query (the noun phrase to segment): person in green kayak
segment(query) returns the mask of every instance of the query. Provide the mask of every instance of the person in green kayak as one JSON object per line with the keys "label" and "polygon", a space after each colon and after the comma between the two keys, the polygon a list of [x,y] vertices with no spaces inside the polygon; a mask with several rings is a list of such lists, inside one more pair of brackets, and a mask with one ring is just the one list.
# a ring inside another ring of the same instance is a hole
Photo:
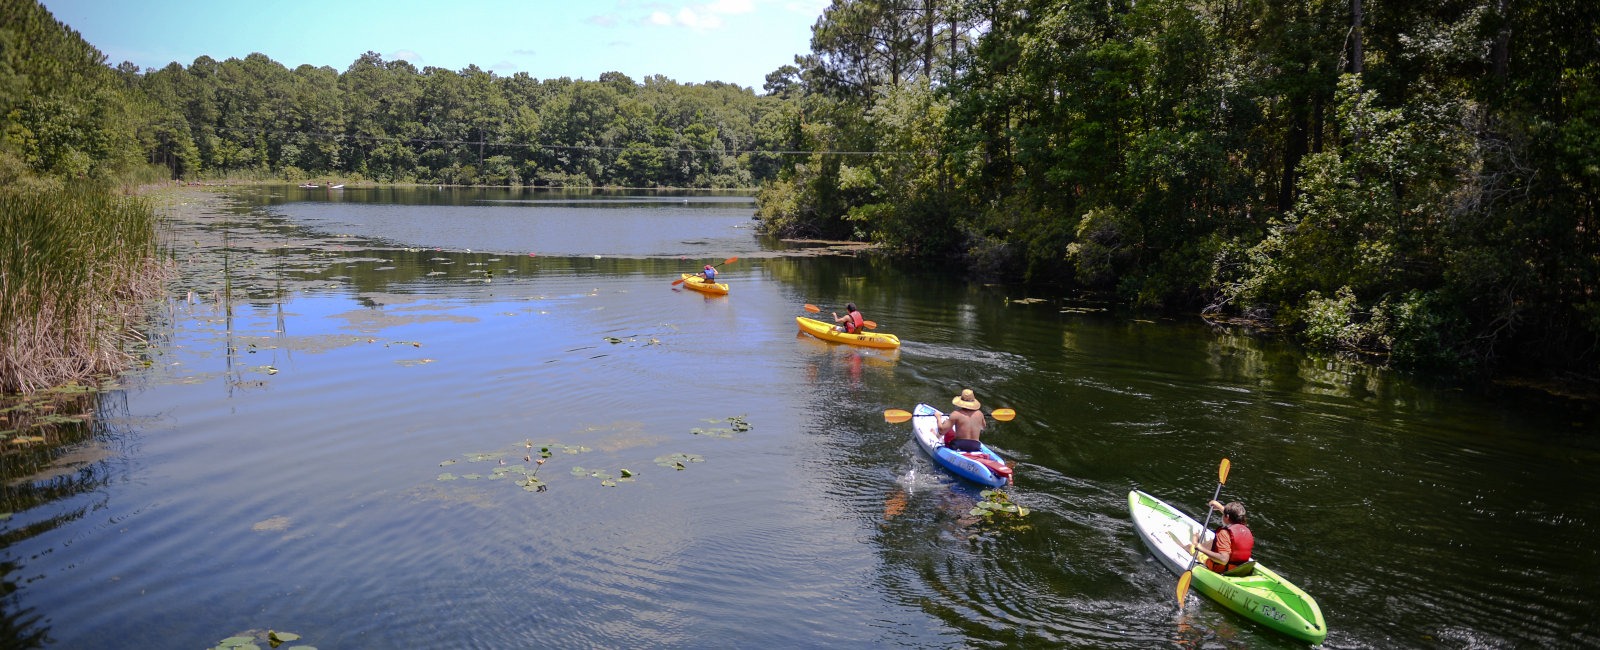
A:
{"label": "person in green kayak", "polygon": [[1208,544],[1200,544],[1200,533],[1195,534],[1186,550],[1192,550],[1198,545],[1207,568],[1219,574],[1223,574],[1233,570],[1250,560],[1253,548],[1253,535],[1247,525],[1247,514],[1244,506],[1239,502],[1230,502],[1226,506],[1214,500],[1209,503],[1210,508],[1223,513],[1224,525],[1215,532]]}
{"label": "person in green kayak", "polygon": [[979,410],[981,405],[972,390],[966,388],[961,394],[952,399],[952,404],[959,408],[939,420],[938,430],[942,434],[945,445],[957,451],[970,452],[980,451],[979,436],[986,426],[985,415]]}
{"label": "person in green kayak", "polygon": [[840,317],[836,312],[831,312],[835,319],[836,325],[835,330],[840,332],[849,333],[856,333],[860,331],[864,324],[865,320],[852,301],[846,304],[847,313],[844,317]]}

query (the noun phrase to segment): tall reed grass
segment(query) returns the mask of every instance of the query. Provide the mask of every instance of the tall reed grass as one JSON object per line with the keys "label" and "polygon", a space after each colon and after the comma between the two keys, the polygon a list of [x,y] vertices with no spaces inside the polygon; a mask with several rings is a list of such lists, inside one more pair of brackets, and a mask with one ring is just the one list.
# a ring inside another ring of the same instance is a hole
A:
{"label": "tall reed grass", "polygon": [[135,328],[144,316],[145,302],[159,295],[166,268],[159,258],[159,217],[150,202],[136,197],[118,197],[100,187],[71,186],[41,190],[0,189],[0,391],[26,393],[127,366],[129,357],[124,344],[140,338]]}

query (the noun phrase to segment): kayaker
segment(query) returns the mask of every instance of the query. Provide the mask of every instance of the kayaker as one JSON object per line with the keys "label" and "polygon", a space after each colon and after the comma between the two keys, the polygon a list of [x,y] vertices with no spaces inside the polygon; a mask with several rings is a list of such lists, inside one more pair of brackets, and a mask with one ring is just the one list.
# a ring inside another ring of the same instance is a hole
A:
{"label": "kayaker", "polygon": [[979,436],[986,426],[985,415],[979,410],[981,405],[972,390],[966,388],[960,395],[952,399],[952,404],[959,408],[939,421],[938,430],[942,434],[945,445],[957,451],[970,452],[980,451]]}
{"label": "kayaker", "polygon": [[835,312],[831,312],[835,319],[836,325],[835,330],[841,332],[854,334],[863,328],[865,319],[857,309],[853,302],[846,304],[847,313],[845,317],[841,317]]}
{"label": "kayaker", "polygon": [[714,284],[717,273],[716,269],[710,264],[704,266],[703,270],[700,274],[705,280],[708,283]]}
{"label": "kayaker", "polygon": [[[1210,543],[1200,547],[1206,567],[1219,574],[1227,573],[1250,560],[1253,547],[1253,535],[1247,525],[1247,514],[1244,506],[1239,502],[1230,502],[1226,506],[1214,500],[1208,503],[1211,508],[1223,513],[1224,525],[1213,535]],[[1196,533],[1191,539],[1191,543],[1186,550],[1192,550],[1199,541],[1200,533]]]}

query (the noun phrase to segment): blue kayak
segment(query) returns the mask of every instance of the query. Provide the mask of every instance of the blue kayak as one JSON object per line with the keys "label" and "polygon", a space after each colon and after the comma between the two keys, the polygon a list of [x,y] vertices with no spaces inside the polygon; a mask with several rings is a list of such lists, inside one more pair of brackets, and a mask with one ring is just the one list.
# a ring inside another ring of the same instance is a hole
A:
{"label": "blue kayak", "polygon": [[[992,487],[1000,487],[1008,484],[1008,478],[997,474],[983,464],[944,445],[938,430],[938,417],[944,414],[938,410],[925,404],[919,404],[913,412],[913,421],[914,436],[921,447],[940,464],[957,475],[972,481]],[[980,441],[980,451],[975,453],[986,454],[992,461],[1009,466],[998,454]]]}

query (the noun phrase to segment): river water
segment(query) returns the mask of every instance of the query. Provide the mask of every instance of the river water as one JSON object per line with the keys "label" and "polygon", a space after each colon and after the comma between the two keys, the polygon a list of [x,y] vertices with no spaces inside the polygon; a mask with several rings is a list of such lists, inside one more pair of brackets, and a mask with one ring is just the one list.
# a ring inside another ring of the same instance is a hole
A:
{"label": "river water", "polygon": [[[59,452],[84,461],[65,475],[13,482],[9,502],[29,504],[2,523],[8,588],[0,629],[8,646],[201,648],[234,634],[284,629],[316,648],[733,647],[912,647],[1285,648],[1303,645],[1257,626],[1194,593],[1180,614],[1170,575],[1137,540],[1126,506],[1129,489],[1142,489],[1200,515],[1223,457],[1233,465],[1222,499],[1248,505],[1259,558],[1319,600],[1335,648],[1593,647],[1600,644],[1600,549],[1591,536],[1600,517],[1600,426],[1586,402],[1422,380],[1205,325],[1193,317],[1151,315],[1047,288],[981,284],[948,269],[865,256],[780,257],[781,244],[752,235],[749,197],[596,193],[250,188],[199,231],[226,233],[220,246],[181,235],[180,261],[226,248],[227,264],[187,275],[165,307],[148,367],[102,398],[86,441]],[[981,489],[943,472],[910,441],[909,425],[884,423],[883,409],[947,404],[964,387],[1020,416],[990,429],[984,440],[1020,465],[1010,497],[1033,514],[1001,524],[968,517]],[[834,311],[849,300],[905,343],[898,353],[852,349],[796,334],[806,302]],[[710,297],[669,285],[679,274],[728,256],[729,297]],[[538,471],[544,492],[516,486],[543,445],[563,444]],[[698,455],[678,469],[654,462],[672,454]],[[706,420],[744,416],[749,432]]]}

